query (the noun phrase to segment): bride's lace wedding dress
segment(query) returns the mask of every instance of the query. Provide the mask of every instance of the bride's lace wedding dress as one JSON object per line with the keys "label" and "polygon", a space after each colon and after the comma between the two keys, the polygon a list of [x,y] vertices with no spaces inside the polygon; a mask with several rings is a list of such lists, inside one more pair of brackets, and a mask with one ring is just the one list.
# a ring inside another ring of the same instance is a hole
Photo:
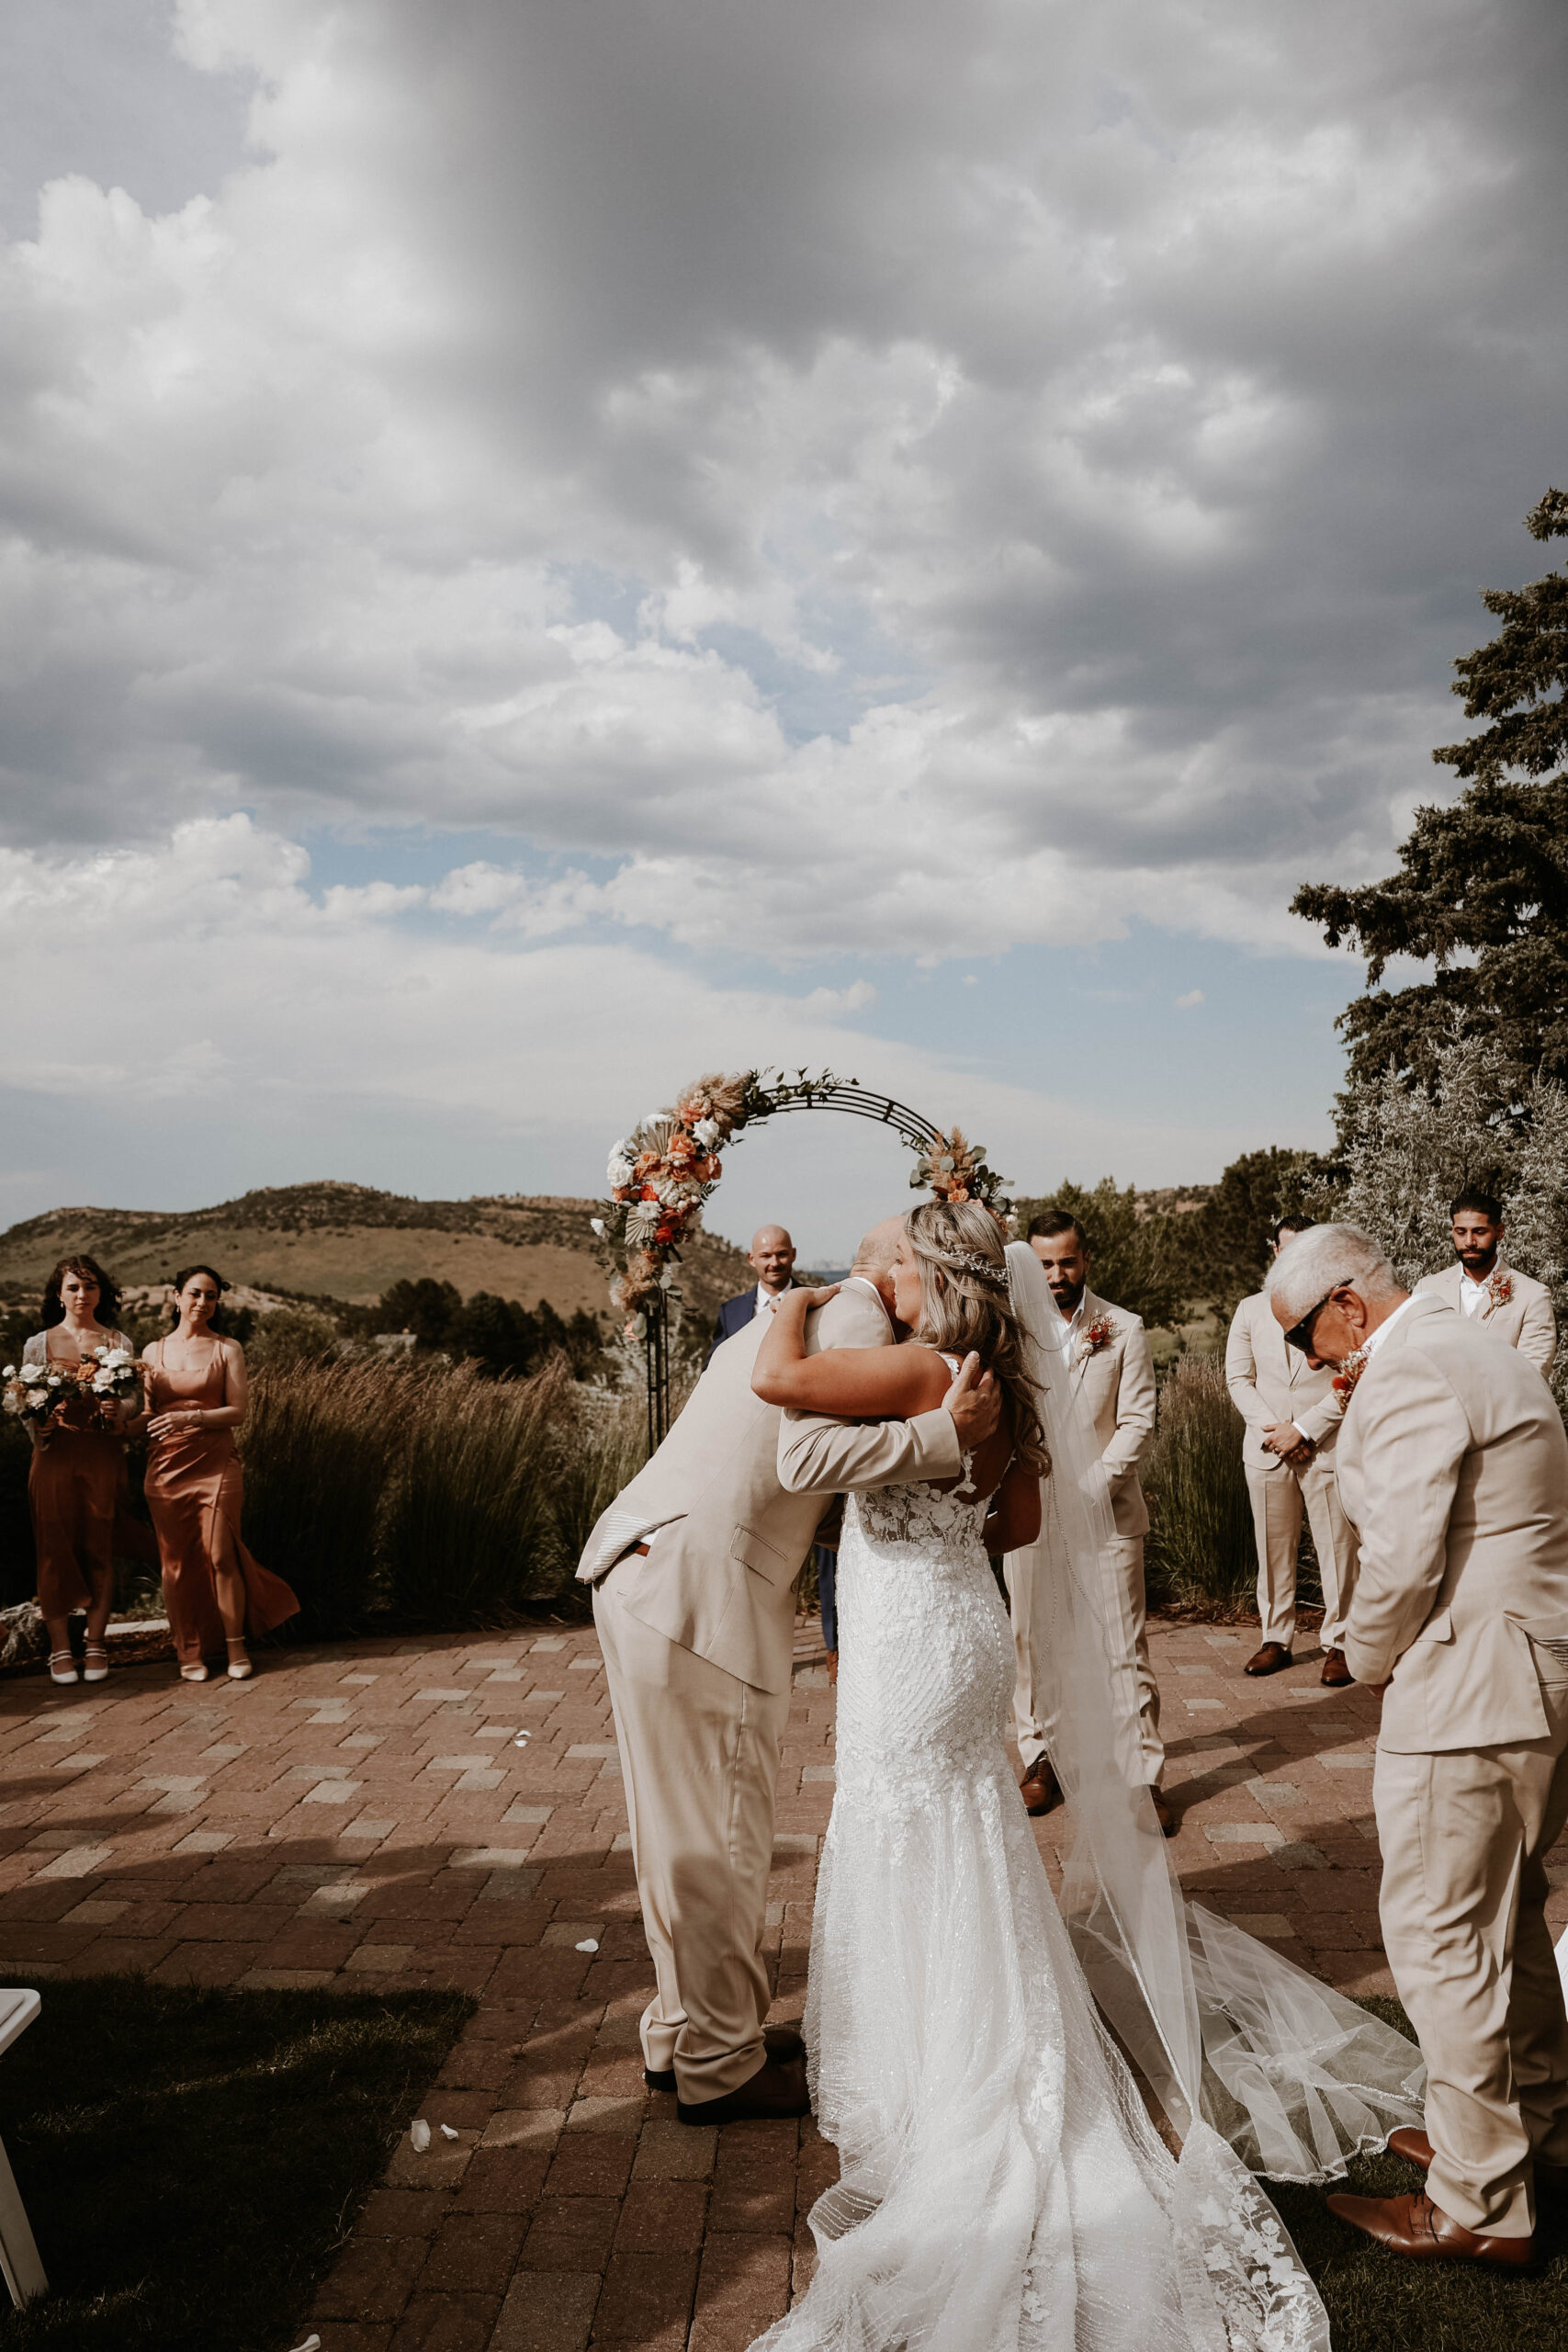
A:
{"label": "bride's lace wedding dress", "polygon": [[812,2211],[820,2265],[807,2296],[761,2340],[770,2352],[1304,2352],[1328,2343],[1322,2306],[1269,2203],[1206,2123],[1193,2123],[1180,2171],[1149,2121],[1131,2074],[1101,2025],[1052,1894],[1003,1745],[1014,1671],[1011,1629],[980,1540],[985,1503],[915,1485],[850,1499],[840,1556],[837,1792],[818,1879],[805,2024],[816,2116],[840,2155],[840,2178]]}

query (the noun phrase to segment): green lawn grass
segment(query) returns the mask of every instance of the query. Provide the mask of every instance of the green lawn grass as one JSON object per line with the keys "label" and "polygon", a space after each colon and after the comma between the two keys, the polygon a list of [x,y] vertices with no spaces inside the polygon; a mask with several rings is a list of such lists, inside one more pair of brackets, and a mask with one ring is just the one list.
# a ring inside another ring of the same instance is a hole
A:
{"label": "green lawn grass", "polygon": [[[1269,2183],[1269,2191],[1317,2285],[1330,2318],[1334,2352],[1568,2352],[1568,2214],[1560,2204],[1547,2204],[1537,2225],[1537,2267],[1525,2276],[1500,2275],[1469,2264],[1420,2264],[1394,2256],[1329,2214],[1324,2189]],[[1392,2197],[1422,2188],[1418,2169],[1385,2154],[1353,2161],[1345,2188],[1358,2194]],[[1385,1998],[1362,2004],[1414,2040],[1402,2007]]]}
{"label": "green lawn grass", "polygon": [[0,2125],[52,2290],[24,2311],[0,2312],[0,2352],[276,2352],[300,2340],[313,2290],[474,2005],[468,1996],[435,1991],[381,1995],[290,1990],[248,1992],[157,1985],[137,1976],[107,1975],[48,1982],[40,2018],[0,2060]]}

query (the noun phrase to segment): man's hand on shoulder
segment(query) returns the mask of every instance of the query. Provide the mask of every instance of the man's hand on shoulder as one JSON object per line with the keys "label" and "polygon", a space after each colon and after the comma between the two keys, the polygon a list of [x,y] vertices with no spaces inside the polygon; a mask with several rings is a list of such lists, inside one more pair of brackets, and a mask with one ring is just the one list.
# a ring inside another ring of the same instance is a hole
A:
{"label": "man's hand on shoulder", "polygon": [[989,1372],[982,1372],[977,1353],[967,1354],[943,1401],[953,1420],[962,1450],[972,1453],[993,1434],[1000,1419],[1001,1399],[997,1382]]}

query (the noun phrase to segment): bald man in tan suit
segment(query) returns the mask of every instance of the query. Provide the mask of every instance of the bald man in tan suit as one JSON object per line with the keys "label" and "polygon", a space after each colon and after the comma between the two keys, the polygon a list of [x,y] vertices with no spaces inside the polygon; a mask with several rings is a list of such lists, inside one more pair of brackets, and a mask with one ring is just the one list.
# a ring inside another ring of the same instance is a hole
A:
{"label": "bald man in tan suit", "polygon": [[[615,1713],[641,1908],[657,1982],[640,2030],[649,2085],[677,2091],[681,2120],[699,2124],[807,2111],[798,2035],[762,2036],[770,1994],[761,1951],[780,1747],[790,1702],[796,1580],[832,1495],[960,1474],[962,1456],[994,1428],[999,1408],[994,1383],[970,1363],[941,1408],[910,1421],[864,1425],[802,1416],[809,1468],[796,1461],[787,1493],[778,1473],[784,1416],[753,1394],[750,1371],[770,1318],[757,1317],[718,1348],[662,1446],[595,1525],[577,1574],[590,1585]],[[891,1345],[897,1335],[873,1283],[850,1281],[812,1319],[814,1346]]]}
{"label": "bald man in tan suit", "polygon": [[1395,2199],[1331,2198],[1335,2211],[1395,2250],[1416,2259],[1463,2258],[1515,2268],[1532,2256],[1536,2169],[1568,2167],[1568,2017],[1545,1918],[1545,1856],[1568,1819],[1568,1440],[1540,1373],[1517,1352],[1432,1296],[1408,1296],[1369,1237],[1344,1226],[1314,1228],[1280,1255],[1268,1282],[1274,1314],[1317,1362],[1348,1360],[1355,1381],[1337,1444],[1341,1499],[1359,1535],[1359,1565],[1343,1647],[1356,1680],[1384,1690],[1373,1796],[1383,1863],[1381,1912],[1386,1954],[1429,2069],[1426,2132],[1396,2132],[1390,2145],[1428,2171],[1427,2194]]}

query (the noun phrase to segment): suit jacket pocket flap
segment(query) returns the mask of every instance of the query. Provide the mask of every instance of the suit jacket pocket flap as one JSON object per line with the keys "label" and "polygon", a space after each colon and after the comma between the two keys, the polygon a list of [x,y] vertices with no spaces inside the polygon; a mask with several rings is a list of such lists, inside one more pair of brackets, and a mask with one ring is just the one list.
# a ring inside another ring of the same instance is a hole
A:
{"label": "suit jacket pocket flap", "polygon": [[777,1587],[793,1583],[802,1564],[799,1560],[792,1562],[773,1545],[745,1527],[737,1527],[732,1540],[731,1555]]}
{"label": "suit jacket pocket flap", "polygon": [[1445,1606],[1432,1613],[1415,1638],[1415,1643],[1432,1642],[1450,1642],[1454,1639],[1450,1609]]}

